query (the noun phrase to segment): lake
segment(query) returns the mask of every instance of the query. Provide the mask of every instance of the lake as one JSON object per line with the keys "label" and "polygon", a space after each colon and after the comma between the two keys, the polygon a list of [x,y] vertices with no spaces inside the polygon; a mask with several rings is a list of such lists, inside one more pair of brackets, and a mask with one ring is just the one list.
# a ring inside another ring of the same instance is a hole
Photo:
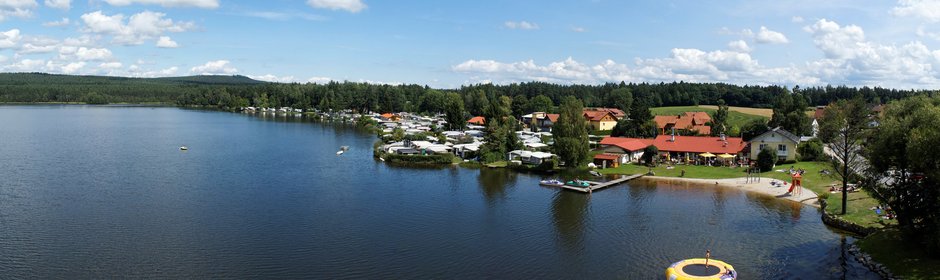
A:
{"label": "lake", "polygon": [[[373,135],[343,124],[315,123],[304,118],[280,117],[162,107],[53,105],[45,106],[0,106],[0,278],[369,278],[373,279],[494,278],[663,279],[666,267],[678,260],[702,256],[710,248],[713,257],[734,265],[743,279],[878,279],[845,252],[854,239],[824,226],[816,208],[728,188],[669,184],[638,180],[588,195],[537,186],[542,176],[498,169],[420,168],[388,165],[372,158]],[[335,154],[341,145],[351,149],[340,157]]]}

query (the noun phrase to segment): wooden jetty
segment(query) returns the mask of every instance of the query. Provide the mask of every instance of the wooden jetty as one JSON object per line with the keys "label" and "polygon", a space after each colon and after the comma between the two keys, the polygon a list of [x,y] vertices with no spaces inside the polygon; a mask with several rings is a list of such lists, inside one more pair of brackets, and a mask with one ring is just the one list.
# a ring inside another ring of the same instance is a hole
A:
{"label": "wooden jetty", "polygon": [[582,180],[583,181],[589,183],[590,186],[586,187],[581,187],[565,185],[559,187],[564,189],[586,193],[591,193],[596,190],[620,184],[627,181],[638,178],[643,176],[643,174],[635,174],[633,175],[625,176],[618,179],[613,180],[605,182],[598,182]]}

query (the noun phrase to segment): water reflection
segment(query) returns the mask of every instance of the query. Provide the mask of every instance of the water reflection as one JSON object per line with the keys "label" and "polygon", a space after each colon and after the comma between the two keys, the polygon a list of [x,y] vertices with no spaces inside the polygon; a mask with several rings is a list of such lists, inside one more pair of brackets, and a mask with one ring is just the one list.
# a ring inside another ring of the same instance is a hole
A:
{"label": "water reflection", "polygon": [[586,217],[588,210],[588,204],[591,196],[585,194],[568,191],[558,191],[553,198],[551,206],[553,221],[562,245],[571,252],[577,252],[583,250],[583,238],[586,225]]}
{"label": "water reflection", "polygon": [[484,168],[480,170],[478,178],[480,189],[487,202],[491,204],[506,197],[507,188],[514,186],[516,179],[517,173],[503,168]]}

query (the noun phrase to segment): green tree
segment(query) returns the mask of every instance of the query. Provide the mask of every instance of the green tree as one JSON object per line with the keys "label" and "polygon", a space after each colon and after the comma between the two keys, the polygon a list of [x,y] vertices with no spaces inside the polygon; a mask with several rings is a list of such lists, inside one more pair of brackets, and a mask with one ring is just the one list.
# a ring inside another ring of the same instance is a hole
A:
{"label": "green tree", "polygon": [[616,108],[620,109],[625,112],[629,112],[631,110],[633,101],[633,97],[632,93],[629,88],[623,87],[612,90],[609,94],[607,104]]}
{"label": "green tree", "polygon": [[828,159],[824,153],[823,145],[822,141],[817,138],[813,138],[813,139],[799,143],[797,150],[801,161],[827,161]]}
{"label": "green tree", "polygon": [[940,125],[940,98],[915,97],[890,103],[885,109],[884,115],[875,131],[867,141],[867,157],[871,165],[866,188],[878,201],[887,205],[897,214],[898,225],[904,233],[929,246],[930,250],[940,249],[940,191],[938,179],[940,175]]}
{"label": "green tree", "polygon": [[548,97],[544,95],[538,95],[530,100],[528,106],[529,106],[528,111],[531,112],[550,112],[554,104],[552,100]]}
{"label": "green tree", "polygon": [[657,147],[653,145],[650,145],[645,148],[644,147],[644,152],[641,157],[641,160],[647,164],[649,166],[655,166],[659,155],[659,151]]}
{"label": "green tree", "polygon": [[420,108],[421,111],[427,113],[434,114],[443,112],[446,105],[447,99],[444,94],[440,91],[436,90],[428,90],[423,96]]}
{"label": "green tree", "polygon": [[727,123],[729,112],[729,107],[725,103],[724,99],[719,99],[718,104],[718,109],[714,115],[711,121],[711,134],[715,136],[727,133],[728,123]]}
{"label": "green tree", "polygon": [[481,148],[481,153],[485,162],[493,162],[505,158],[508,152],[521,148],[518,137],[515,133],[517,126],[517,122],[511,115],[511,107],[512,100],[506,96],[501,96],[494,102],[490,102],[484,114],[486,120],[485,127],[484,144]]}
{"label": "green tree", "polygon": [[560,115],[558,121],[553,128],[553,136],[555,140],[554,148],[561,161],[565,162],[565,166],[571,168],[581,167],[586,164],[589,159],[588,154],[590,148],[588,141],[588,130],[587,125],[582,114],[583,110],[583,105],[581,101],[572,96],[567,96],[562,101],[559,111]]}
{"label": "green tree", "polygon": [[[864,169],[866,164],[861,154],[861,148],[862,141],[866,136],[866,130],[871,121],[869,117],[871,112],[864,100],[860,98],[855,98],[851,100],[839,100],[827,108],[820,124],[819,136],[828,146],[832,152],[833,159],[831,165],[842,182],[843,190],[847,188],[848,183],[856,174]],[[847,191],[842,191],[842,214],[846,214]]]}
{"label": "green tree", "polygon": [[525,95],[517,95],[512,98],[512,116],[516,117],[520,117],[526,114],[530,112],[526,112],[529,106],[528,105],[529,101]]}
{"label": "green tree", "polygon": [[758,154],[756,163],[758,168],[759,168],[760,172],[764,172],[771,171],[775,165],[778,159],[776,151],[769,147],[765,147],[765,148],[761,150]]}
{"label": "green tree", "polygon": [[812,131],[810,118],[805,112],[808,107],[808,103],[802,94],[791,93],[787,90],[778,95],[774,103],[773,110],[773,114],[768,125],[771,127],[780,127],[796,135],[809,135]]}
{"label": "green tree", "polygon": [[760,135],[770,130],[770,128],[765,121],[760,119],[756,119],[746,124],[740,131],[741,136],[744,141],[748,141],[755,137]]}
{"label": "green tree", "polygon": [[467,118],[466,117],[466,112],[464,108],[463,98],[459,94],[455,93],[447,93],[446,96],[445,115],[446,113],[445,119],[447,123],[448,128],[452,130],[458,130],[463,129],[466,125]]}
{"label": "green tree", "polygon": [[480,116],[485,114],[485,110],[490,106],[489,101],[484,91],[480,89],[473,91],[466,95],[466,100],[465,104],[466,108],[471,115],[476,116]]}

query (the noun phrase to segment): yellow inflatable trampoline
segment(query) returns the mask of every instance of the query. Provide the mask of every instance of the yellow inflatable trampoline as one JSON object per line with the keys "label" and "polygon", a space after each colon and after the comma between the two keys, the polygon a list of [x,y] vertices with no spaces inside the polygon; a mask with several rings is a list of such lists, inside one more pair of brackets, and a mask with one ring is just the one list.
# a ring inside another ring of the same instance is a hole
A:
{"label": "yellow inflatable trampoline", "polygon": [[732,266],[719,260],[709,259],[706,267],[706,259],[702,258],[696,258],[679,261],[673,264],[667,268],[666,275],[668,280],[732,280],[737,278],[737,274]]}

